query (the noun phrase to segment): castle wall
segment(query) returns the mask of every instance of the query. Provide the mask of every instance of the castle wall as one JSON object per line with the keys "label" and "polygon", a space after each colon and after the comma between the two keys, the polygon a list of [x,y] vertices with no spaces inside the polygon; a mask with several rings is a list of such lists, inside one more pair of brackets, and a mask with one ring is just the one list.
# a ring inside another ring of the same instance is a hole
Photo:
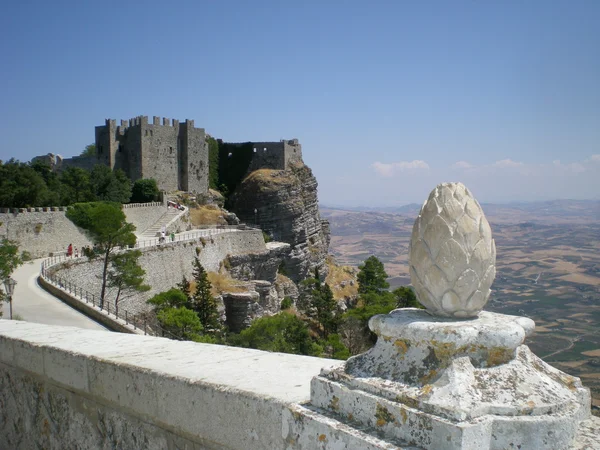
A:
{"label": "castle wall", "polygon": [[[253,142],[253,156],[249,168],[249,172],[260,169],[284,170],[288,168],[290,164],[297,162],[302,162],[302,153],[301,146],[296,138],[291,140],[282,140],[278,142]],[[240,145],[244,145],[241,143],[226,143],[233,146]]]}
{"label": "castle wall", "polygon": [[[246,255],[251,253],[262,254],[265,260],[269,260],[269,253],[266,248],[261,230],[232,231],[226,230],[222,234],[208,235],[194,241],[187,241],[168,243],[157,247],[141,248],[142,256],[139,261],[141,266],[146,272],[145,282],[151,286],[151,290],[143,293],[138,293],[126,299],[119,301],[119,307],[128,310],[131,315],[152,309],[144,302],[155,295],[169,289],[181,281],[182,276],[192,279],[192,263],[197,255],[204,268],[208,271],[218,271],[223,260],[230,255]],[[99,294],[101,286],[100,276],[103,264],[100,260],[88,262],[86,258],[78,261],[70,261],[67,266],[60,267],[54,273],[58,276],[90,292]],[[111,302],[114,298],[114,293],[109,293],[107,301]],[[278,263],[273,265],[276,273]]]}
{"label": "castle wall", "polygon": [[117,129],[115,120],[106,119],[104,126],[99,126],[95,128],[95,140],[97,151],[98,162],[108,166],[112,169],[114,169],[115,163],[115,156],[118,144],[116,135]]}
{"label": "castle wall", "polygon": [[[0,236],[19,242],[19,251],[28,251],[33,258],[45,257],[54,252],[65,252],[70,242],[75,247],[80,248],[92,244],[83,231],[74,225],[65,215],[66,208],[41,208],[13,209],[9,213],[7,209],[0,209]],[[142,206],[124,205],[124,212],[128,222],[133,223],[139,233],[155,223],[166,212],[166,208],[161,204],[153,203],[148,206]]]}
{"label": "castle wall", "polygon": [[179,172],[178,149],[179,142],[178,138],[179,132],[179,123],[175,121],[172,125],[170,120],[166,119],[163,125],[157,125],[144,123],[141,128],[141,139],[142,177],[156,179],[159,189],[169,191],[174,191],[179,189]]}
{"label": "castle wall", "polygon": [[144,203],[128,204],[123,205],[123,212],[125,213],[127,222],[134,224],[136,227],[136,235],[142,234],[145,230],[149,228],[161,219],[168,211],[167,207],[158,202],[154,202],[149,205]]}
{"label": "castle wall", "polygon": [[122,169],[133,182],[142,178],[143,165],[142,150],[142,127],[139,123],[128,127],[120,126],[117,133],[118,137],[117,154],[116,163],[113,169]]}
{"label": "castle wall", "polygon": [[86,170],[91,171],[98,162],[97,157],[93,156],[89,157],[77,156],[75,157],[62,159],[60,165],[56,168],[61,171],[62,171],[70,167],[74,167],[79,168]]}
{"label": "castle wall", "polygon": [[91,242],[84,233],[71,222],[65,215],[65,208],[32,208],[28,210],[12,210],[24,212],[0,212],[0,236],[6,237],[19,243],[19,252],[26,251],[30,253],[33,258],[45,257],[54,252],[65,252],[70,242],[75,247],[80,248],[87,245],[91,245]]}
{"label": "castle wall", "polygon": [[184,160],[185,167],[184,171],[186,175],[182,180],[183,189],[192,192],[203,193],[208,191],[209,166],[208,161],[208,145],[206,138],[205,130],[200,128],[194,128],[194,120],[186,120],[185,124],[182,124],[185,130],[185,136],[184,140],[187,160]]}
{"label": "castle wall", "polygon": [[253,142],[253,151],[254,151],[252,160],[250,164],[249,171],[252,171],[260,169],[264,169],[285,170],[285,160],[283,148],[283,142]]}
{"label": "castle wall", "polygon": [[107,120],[104,126],[96,127],[96,143],[98,150],[98,161],[115,169],[121,168],[133,181],[142,178],[154,178],[157,182],[159,189],[168,191],[183,190],[203,193],[208,190],[208,148],[204,129],[194,127],[194,120],[188,120],[181,123],[174,119],[154,117],[150,124],[147,116],[141,116],[128,120],[123,120],[117,128],[115,120]]}

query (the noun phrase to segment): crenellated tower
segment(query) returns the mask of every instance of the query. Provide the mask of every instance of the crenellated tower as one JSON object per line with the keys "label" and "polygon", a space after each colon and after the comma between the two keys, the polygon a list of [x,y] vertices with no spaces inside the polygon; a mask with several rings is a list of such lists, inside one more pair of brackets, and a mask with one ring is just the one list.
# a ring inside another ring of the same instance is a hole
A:
{"label": "crenellated tower", "polygon": [[181,190],[200,193],[208,190],[208,149],[205,130],[194,126],[194,120],[179,121],[175,119],[162,118],[155,116],[150,124],[147,116],[140,116],[127,120],[122,120],[118,127],[114,119],[106,119],[105,125],[96,127],[97,162],[108,166],[112,169],[122,169],[133,180],[144,178],[154,178],[160,189],[168,191]]}

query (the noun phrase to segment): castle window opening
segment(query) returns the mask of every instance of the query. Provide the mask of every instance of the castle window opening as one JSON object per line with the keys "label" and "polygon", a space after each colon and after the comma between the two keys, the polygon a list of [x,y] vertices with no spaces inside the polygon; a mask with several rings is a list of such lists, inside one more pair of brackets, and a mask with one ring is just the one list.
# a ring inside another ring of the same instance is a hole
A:
{"label": "castle window opening", "polygon": [[99,153],[102,153],[103,152],[103,148],[102,144],[99,148]]}
{"label": "castle window opening", "polygon": [[257,149],[255,148],[253,148],[253,152],[256,153],[257,151]]}
{"label": "castle window opening", "polygon": [[267,150],[266,146],[263,150],[265,153]]}

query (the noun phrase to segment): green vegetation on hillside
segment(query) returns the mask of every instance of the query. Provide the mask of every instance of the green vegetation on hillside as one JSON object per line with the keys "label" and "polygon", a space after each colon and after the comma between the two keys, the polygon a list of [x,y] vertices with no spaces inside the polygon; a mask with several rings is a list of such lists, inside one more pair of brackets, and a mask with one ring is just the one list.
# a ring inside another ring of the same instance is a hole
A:
{"label": "green vegetation on hillside", "polygon": [[[122,203],[137,202],[147,202],[155,200],[159,193],[155,179],[141,179],[133,183],[122,170],[118,169],[113,171],[107,166],[100,164],[94,166],[92,170],[75,167],[68,167],[59,173],[52,171],[49,165],[39,160],[31,163],[23,163],[13,159],[6,162],[0,161],[0,207],[18,208],[56,206],[66,206],[76,203],[98,201],[109,201]],[[95,144],[90,144],[82,151],[82,156],[95,156]]]}
{"label": "green vegetation on hillside", "polygon": [[238,334],[232,333],[219,324],[217,305],[211,293],[211,284],[198,260],[194,261],[194,280],[191,284],[184,278],[177,288],[155,295],[148,303],[153,305],[158,323],[168,335],[177,339],[216,343],[263,350],[344,359],[351,355],[364,351],[374,344],[374,337],[368,328],[368,321],[374,314],[385,314],[398,307],[420,307],[412,290],[407,287],[401,287],[392,292],[380,289],[387,275],[378,258],[370,257],[359,273],[365,293],[360,296],[357,304],[342,314],[329,285],[321,281],[317,270],[312,278],[306,279],[301,286],[301,299],[306,311],[297,311],[291,298],[287,297],[282,303],[282,311],[272,316],[266,316],[253,321],[249,327]]}

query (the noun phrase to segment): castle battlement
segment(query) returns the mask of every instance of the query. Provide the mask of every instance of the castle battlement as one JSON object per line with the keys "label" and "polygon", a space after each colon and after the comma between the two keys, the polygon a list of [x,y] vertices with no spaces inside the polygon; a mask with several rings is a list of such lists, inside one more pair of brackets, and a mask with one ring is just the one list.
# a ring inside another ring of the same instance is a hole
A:
{"label": "castle battlement", "polygon": [[200,193],[206,192],[208,188],[208,147],[204,128],[195,128],[193,120],[186,119],[183,123],[176,119],[154,116],[149,120],[148,116],[139,116],[126,120],[120,120],[120,126],[115,119],[106,119],[104,125],[95,128],[97,154],[96,163],[108,165],[112,169],[122,169],[133,180],[144,178],[154,178],[160,189],[168,191],[181,190]]}
{"label": "castle battlement", "polygon": [[[208,189],[208,174],[209,168],[207,135],[204,128],[197,128],[193,119],[180,120],[165,117],[140,115],[132,118],[119,120],[106,118],[103,125],[95,127],[96,156],[63,158],[59,155],[50,154],[34,158],[50,165],[53,170],[59,171],[69,167],[78,167],[90,170],[98,163],[114,169],[122,169],[132,181],[144,178],[154,178],[160,190],[169,191],[181,190],[190,192],[205,193]],[[251,143],[253,153],[248,171],[263,169],[285,170],[295,163],[302,163],[302,148],[297,138],[277,141],[262,141],[238,143],[224,143],[233,153]]]}

